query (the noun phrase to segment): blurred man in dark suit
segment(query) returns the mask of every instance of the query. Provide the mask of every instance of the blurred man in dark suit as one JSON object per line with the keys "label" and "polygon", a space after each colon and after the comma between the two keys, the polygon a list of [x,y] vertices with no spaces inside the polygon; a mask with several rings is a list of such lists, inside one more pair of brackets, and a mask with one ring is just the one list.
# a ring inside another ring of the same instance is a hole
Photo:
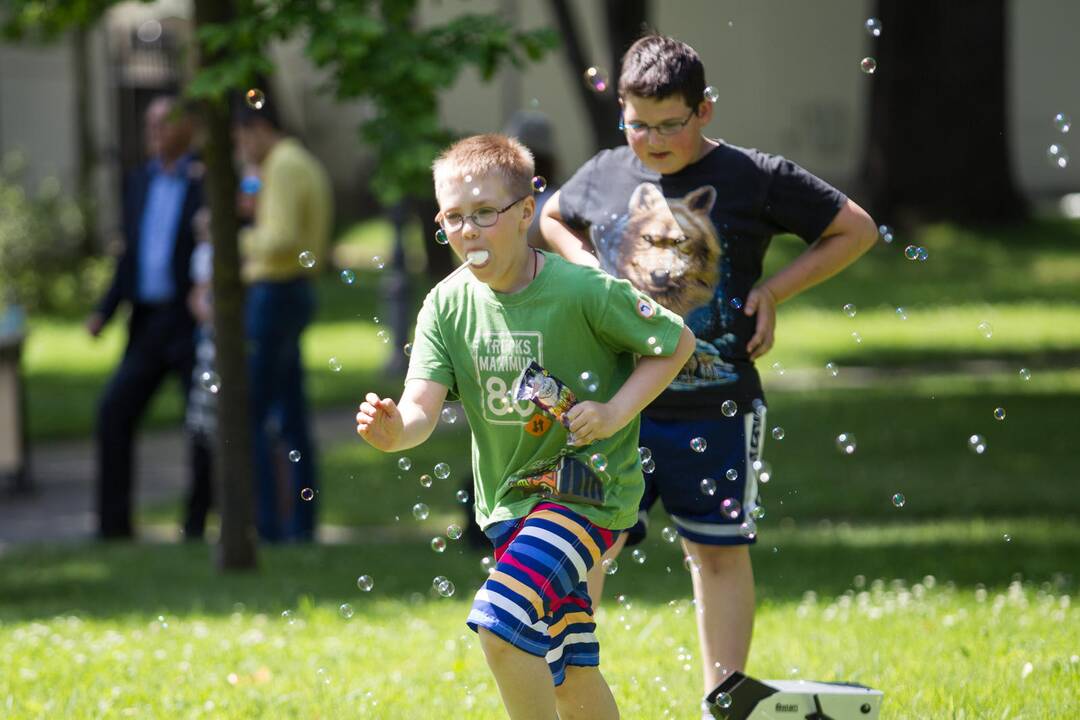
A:
{"label": "blurred man in dark suit", "polygon": [[[132,477],[133,443],[136,426],[153,396],[169,373],[176,373],[186,391],[190,386],[194,359],[194,321],[186,302],[191,283],[189,270],[194,244],[193,217],[202,204],[202,170],[191,152],[194,118],[174,97],[164,96],[153,99],[145,114],[145,137],[150,160],[127,180],[124,191],[123,218],[125,245],[109,290],[85,324],[89,333],[96,338],[123,301],[131,305],[128,342],[121,364],[109,382],[100,401],[96,426],[99,536],[104,539],[132,538]],[[208,458],[192,457],[193,490],[183,527],[188,537],[202,537],[209,494],[199,490],[210,483]]]}

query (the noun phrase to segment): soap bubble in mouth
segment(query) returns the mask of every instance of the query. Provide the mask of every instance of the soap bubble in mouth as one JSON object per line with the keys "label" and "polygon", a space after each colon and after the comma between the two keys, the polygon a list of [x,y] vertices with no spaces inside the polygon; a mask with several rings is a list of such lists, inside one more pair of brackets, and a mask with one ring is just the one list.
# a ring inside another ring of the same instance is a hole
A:
{"label": "soap bubble in mouth", "polygon": [[471,266],[478,267],[487,264],[490,258],[490,252],[486,250],[474,250],[467,253],[466,260]]}

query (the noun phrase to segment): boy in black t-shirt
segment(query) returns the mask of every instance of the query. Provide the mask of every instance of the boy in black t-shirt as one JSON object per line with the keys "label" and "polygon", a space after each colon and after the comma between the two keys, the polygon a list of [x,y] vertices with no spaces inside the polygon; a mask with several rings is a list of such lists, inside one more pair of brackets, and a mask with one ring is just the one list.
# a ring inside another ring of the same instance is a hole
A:
{"label": "boy in black t-shirt", "polygon": [[[754,608],[753,578],[748,548],[756,539],[755,516],[761,513],[757,496],[765,412],[761,382],[753,363],[772,347],[777,305],[839,272],[871,247],[878,235],[871,217],[845,195],[788,160],[705,137],[701,132],[712,118],[714,95],[707,99],[703,64],[690,45],[656,34],[639,39],[624,55],[618,92],[628,146],[602,151],[587,162],[545,205],[540,228],[549,245],[573,261],[602,268],[627,280],[682,317],[698,339],[696,351],[673,384],[643,412],[640,443],[647,484],[639,525],[628,534],[631,545],[645,537],[646,512],[659,497],[670,514],[695,569],[692,576],[702,654],[704,688],[707,693],[734,670],[743,670],[749,650]],[[763,256],[773,235],[785,232],[798,234],[809,246],[796,260],[762,281]],[[590,578],[592,597],[599,599],[603,575]]]}

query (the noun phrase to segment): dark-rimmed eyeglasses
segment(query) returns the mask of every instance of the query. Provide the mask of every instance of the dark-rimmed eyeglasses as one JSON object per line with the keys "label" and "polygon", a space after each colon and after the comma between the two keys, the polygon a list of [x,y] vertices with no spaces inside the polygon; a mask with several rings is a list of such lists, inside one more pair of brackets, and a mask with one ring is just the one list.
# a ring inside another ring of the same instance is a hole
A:
{"label": "dark-rimmed eyeglasses", "polygon": [[655,130],[660,136],[672,136],[678,134],[689,123],[692,118],[698,114],[696,110],[692,110],[688,116],[682,121],[676,120],[668,120],[656,125],[650,125],[646,123],[638,121],[627,123],[624,120],[622,114],[620,114],[619,129],[637,137],[646,136],[650,131]]}
{"label": "dark-rimmed eyeglasses", "polygon": [[469,220],[475,227],[491,227],[498,222],[499,216],[532,194],[530,193],[520,197],[501,209],[490,207],[482,207],[467,215],[457,212],[444,213],[440,224],[446,232],[456,232],[462,229],[465,220]]}

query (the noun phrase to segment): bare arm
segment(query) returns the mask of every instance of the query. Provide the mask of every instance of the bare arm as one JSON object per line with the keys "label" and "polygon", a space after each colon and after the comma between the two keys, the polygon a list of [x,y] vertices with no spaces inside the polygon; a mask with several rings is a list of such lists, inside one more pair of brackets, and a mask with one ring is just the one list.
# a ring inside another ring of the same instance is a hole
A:
{"label": "bare arm", "polygon": [[756,359],[769,351],[774,343],[775,309],[777,305],[832,277],[851,264],[873,246],[878,236],[874,221],[862,208],[849,199],[819,238],[794,260],[754,288],[748,296],[744,309],[747,316],[757,315],[756,331],[746,347],[752,359]]}
{"label": "bare arm", "polygon": [[610,436],[627,424],[666,388],[685,364],[695,348],[695,338],[690,330],[683,326],[677,347],[671,355],[666,357],[644,356],[640,358],[634,371],[611,399],[605,403],[586,401],[577,404],[566,414],[570,422],[569,428],[574,434],[579,445],[587,444]]}
{"label": "bare arm", "polygon": [[376,393],[368,393],[356,416],[357,432],[362,438],[374,447],[385,452],[393,452],[414,447],[426,441],[432,432],[438,420],[440,411],[447,393],[447,386],[430,380],[415,379],[408,381],[398,404],[389,398],[380,398]]}
{"label": "bare arm", "polygon": [[551,248],[568,260],[577,264],[593,267],[599,267],[599,261],[592,251],[592,244],[583,233],[571,229],[564,220],[560,212],[559,202],[561,191],[557,191],[545,204],[542,211],[540,221],[540,230],[543,237]]}

